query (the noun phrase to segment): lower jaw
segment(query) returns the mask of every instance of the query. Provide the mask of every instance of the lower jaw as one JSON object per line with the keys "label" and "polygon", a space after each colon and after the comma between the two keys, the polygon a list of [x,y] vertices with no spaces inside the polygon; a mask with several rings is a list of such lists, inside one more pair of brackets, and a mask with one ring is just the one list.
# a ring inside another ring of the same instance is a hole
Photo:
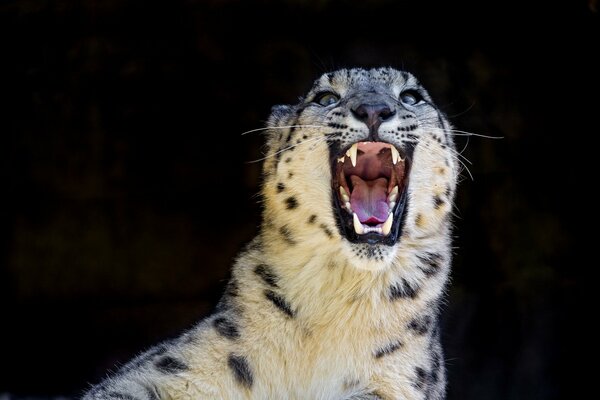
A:
{"label": "lower jaw", "polygon": [[397,244],[402,234],[404,223],[405,211],[407,204],[408,196],[407,198],[408,187],[405,187],[398,200],[398,203],[393,211],[393,221],[391,230],[388,235],[383,235],[375,232],[371,232],[360,234],[355,231],[352,216],[342,207],[338,198],[334,194],[333,205],[336,216],[336,221],[338,225],[338,229],[342,236],[351,243],[360,244],[393,246]]}

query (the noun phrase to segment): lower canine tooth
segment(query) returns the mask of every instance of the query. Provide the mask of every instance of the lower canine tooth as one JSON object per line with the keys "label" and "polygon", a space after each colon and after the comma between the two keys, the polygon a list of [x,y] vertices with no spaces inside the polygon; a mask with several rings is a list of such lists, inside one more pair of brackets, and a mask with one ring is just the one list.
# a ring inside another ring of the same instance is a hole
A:
{"label": "lower canine tooth", "polygon": [[348,211],[352,212],[351,204],[348,200],[346,203],[345,201],[345,207],[346,207]]}
{"label": "lower canine tooth", "polygon": [[382,227],[382,232],[384,236],[386,236],[390,233],[393,221],[393,214],[391,211],[388,217],[384,223]]}
{"label": "lower canine tooth", "polygon": [[353,221],[354,229],[357,234],[364,234],[364,228],[358,217],[356,213],[353,213]]}
{"label": "lower canine tooth", "polygon": [[395,202],[397,198],[398,192],[399,190],[397,184],[392,190],[389,195],[388,198],[388,202]]}
{"label": "lower canine tooth", "polygon": [[349,202],[350,199],[345,189],[341,186],[339,188],[340,194],[344,202]]}

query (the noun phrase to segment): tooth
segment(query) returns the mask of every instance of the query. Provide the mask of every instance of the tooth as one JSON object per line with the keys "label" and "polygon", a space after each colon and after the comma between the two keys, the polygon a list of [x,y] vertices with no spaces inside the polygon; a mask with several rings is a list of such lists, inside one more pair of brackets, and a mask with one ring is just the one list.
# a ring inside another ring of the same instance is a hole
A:
{"label": "tooth", "polygon": [[351,203],[347,201],[346,203],[345,201],[345,207],[346,207],[348,211],[352,212]]}
{"label": "tooth", "polygon": [[396,184],[392,190],[389,195],[388,198],[388,202],[395,202],[397,198],[398,192],[398,187]]}
{"label": "tooth", "polygon": [[353,213],[353,223],[355,232],[360,235],[360,234],[364,234],[364,228],[358,217],[356,213]]}
{"label": "tooth", "polygon": [[397,149],[392,145],[391,148],[391,152],[393,164],[396,165],[399,159],[402,160],[399,153]]}
{"label": "tooth", "polygon": [[384,223],[382,227],[382,232],[384,236],[386,236],[390,233],[393,221],[393,214],[391,211],[388,217]]}
{"label": "tooth", "polygon": [[340,194],[344,202],[349,202],[350,199],[345,189],[341,186],[339,188]]}
{"label": "tooth", "polygon": [[392,202],[390,202],[389,205],[390,210],[394,208],[396,204],[396,202],[394,201]]}
{"label": "tooth", "polygon": [[347,156],[351,159],[352,165],[354,168],[356,166],[357,156],[358,144],[356,143],[352,145],[352,146],[346,153]]}
{"label": "tooth", "polygon": [[341,157],[337,159],[338,163],[343,163],[345,158],[343,155],[342,157]]}

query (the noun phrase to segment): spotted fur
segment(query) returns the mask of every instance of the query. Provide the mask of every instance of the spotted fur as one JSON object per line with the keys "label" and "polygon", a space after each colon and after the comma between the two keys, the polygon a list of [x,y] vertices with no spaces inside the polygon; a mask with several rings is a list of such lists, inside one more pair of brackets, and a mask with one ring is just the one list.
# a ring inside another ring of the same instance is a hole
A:
{"label": "spotted fur", "polygon": [[[297,105],[274,106],[268,125],[262,194],[265,206],[261,231],[236,260],[231,279],[214,314],[177,339],[143,353],[84,395],[85,400],[95,399],[426,399],[436,400],[445,398],[445,371],[437,321],[439,306],[450,269],[450,214],[457,181],[457,166],[450,125],[413,75],[389,68],[371,69],[344,69],[323,75]],[[401,234],[395,245],[352,243],[343,236],[332,206],[331,154],[356,142],[368,140],[369,129],[350,112],[351,104],[374,93],[388,99],[398,112],[379,126],[378,138],[410,153],[412,162]],[[424,101],[419,107],[406,106],[397,99],[407,89],[419,91]],[[321,92],[334,92],[341,100],[325,107],[313,102]]]}

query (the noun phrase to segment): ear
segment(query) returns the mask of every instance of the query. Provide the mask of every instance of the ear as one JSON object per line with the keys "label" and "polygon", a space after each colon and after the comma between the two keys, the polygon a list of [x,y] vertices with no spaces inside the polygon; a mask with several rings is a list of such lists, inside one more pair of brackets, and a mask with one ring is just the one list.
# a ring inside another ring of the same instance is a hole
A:
{"label": "ear", "polygon": [[271,108],[271,113],[267,123],[267,126],[271,127],[285,125],[289,117],[292,113],[292,105],[276,105]]}

